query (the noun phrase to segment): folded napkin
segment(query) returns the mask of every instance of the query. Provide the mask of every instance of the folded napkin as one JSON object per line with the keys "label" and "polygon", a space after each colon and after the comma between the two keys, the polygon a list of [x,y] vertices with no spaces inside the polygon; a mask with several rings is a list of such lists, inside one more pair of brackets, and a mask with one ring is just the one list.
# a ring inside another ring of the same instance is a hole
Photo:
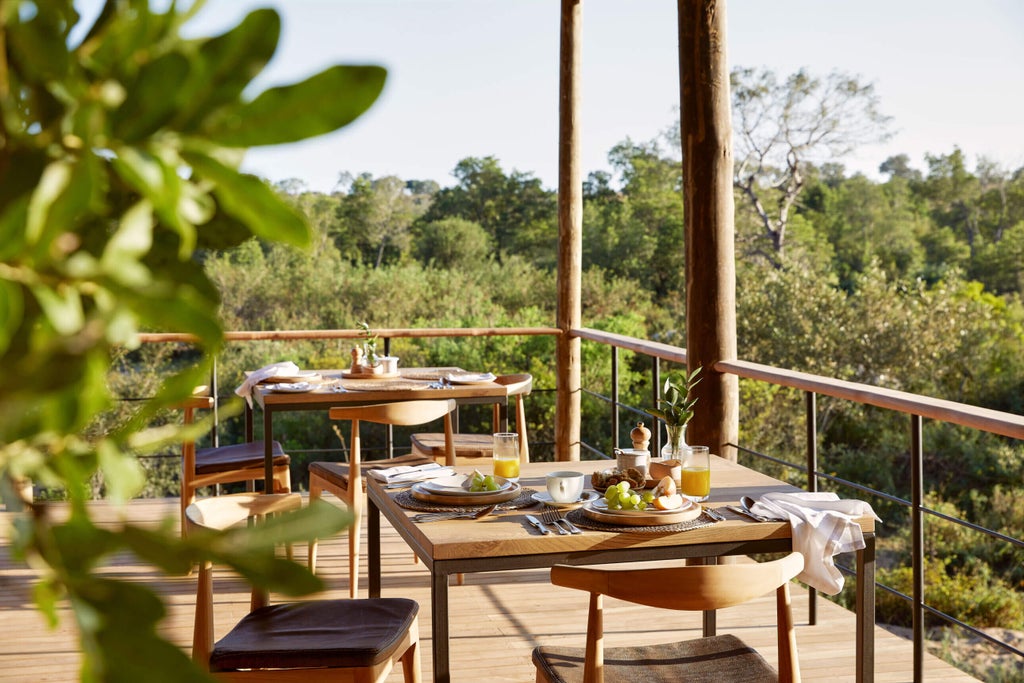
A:
{"label": "folded napkin", "polygon": [[437,463],[428,463],[422,465],[412,466],[406,465],[383,469],[368,470],[367,474],[388,484],[423,481],[440,477],[455,475],[454,469],[450,467],[444,467]]}
{"label": "folded napkin", "polygon": [[296,377],[300,372],[298,366],[292,362],[288,361],[275,363],[264,367],[250,373],[245,380],[234,392],[245,399],[252,408],[252,391],[255,386],[261,382],[271,378],[279,376],[286,377]]}
{"label": "folded napkin", "polygon": [[830,595],[838,594],[842,589],[845,581],[841,572],[835,566],[833,557],[840,553],[858,550],[865,547],[862,530],[855,520],[868,515],[881,522],[867,502],[858,500],[840,500],[835,493],[827,492],[816,493],[804,492],[792,494],[771,493],[763,495],[752,507],[753,512],[767,516],[789,520],[792,526],[793,548],[804,556],[804,570],[797,578],[811,587]]}

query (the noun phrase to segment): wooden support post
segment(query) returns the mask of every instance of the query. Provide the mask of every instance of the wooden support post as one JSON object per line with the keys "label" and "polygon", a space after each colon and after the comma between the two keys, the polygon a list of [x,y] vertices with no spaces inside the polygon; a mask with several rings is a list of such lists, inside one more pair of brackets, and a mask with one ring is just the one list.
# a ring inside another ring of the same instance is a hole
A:
{"label": "wooden support post", "polygon": [[581,339],[570,337],[570,331],[581,326],[582,232],[582,179],[579,137],[579,99],[580,83],[582,0],[561,0],[561,23],[559,129],[559,178],[558,201],[559,238],[557,276],[557,326],[562,332],[557,341],[557,398],[555,428],[555,459],[565,461],[578,461],[580,457],[581,383]]}
{"label": "wooden support post", "polygon": [[730,87],[726,48],[726,0],[678,0],[680,61],[681,132],[686,253],[686,320],[688,369],[703,367],[703,379],[693,391],[700,401],[687,432],[687,443],[707,445],[724,457],[736,460],[735,444],[738,439],[738,377],[714,371],[716,361],[736,359],[733,163],[731,144]]}

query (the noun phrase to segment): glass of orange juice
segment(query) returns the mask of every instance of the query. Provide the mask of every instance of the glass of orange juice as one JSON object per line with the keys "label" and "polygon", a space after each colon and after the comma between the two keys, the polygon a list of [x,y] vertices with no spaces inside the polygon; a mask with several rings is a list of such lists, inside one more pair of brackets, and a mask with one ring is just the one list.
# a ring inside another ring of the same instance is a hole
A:
{"label": "glass of orange juice", "polygon": [[520,473],[519,446],[519,436],[516,432],[493,433],[493,474],[514,482],[518,481]]}
{"label": "glass of orange juice", "polygon": [[710,459],[709,446],[688,446],[681,449],[680,453],[681,467],[680,493],[685,497],[695,502],[706,501],[710,493]]}

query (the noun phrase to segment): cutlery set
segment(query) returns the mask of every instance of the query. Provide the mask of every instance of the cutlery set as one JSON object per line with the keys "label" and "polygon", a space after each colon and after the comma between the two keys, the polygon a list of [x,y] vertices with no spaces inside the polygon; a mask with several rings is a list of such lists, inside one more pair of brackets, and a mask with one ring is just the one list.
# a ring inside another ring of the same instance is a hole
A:
{"label": "cutlery set", "polygon": [[[543,520],[542,525],[549,525],[555,528],[560,535],[579,534],[584,533],[578,527],[556,510],[548,510],[543,513],[542,518]],[[528,515],[528,519],[533,523],[536,518]]]}

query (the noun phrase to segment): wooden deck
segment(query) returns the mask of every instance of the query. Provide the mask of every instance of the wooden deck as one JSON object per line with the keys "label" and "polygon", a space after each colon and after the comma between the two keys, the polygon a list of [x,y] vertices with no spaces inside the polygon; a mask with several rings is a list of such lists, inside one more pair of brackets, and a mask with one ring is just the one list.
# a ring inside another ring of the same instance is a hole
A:
{"label": "wooden deck", "polygon": [[[462,683],[501,682],[526,683],[535,679],[529,653],[536,644],[583,644],[588,597],[578,592],[549,585],[546,569],[467,575],[465,584],[451,589],[453,680]],[[13,563],[6,550],[10,513],[0,513],[0,531],[4,532],[0,554],[0,599],[4,636],[0,643],[0,681],[77,681],[78,656],[74,628],[67,610],[62,611],[59,628],[49,631],[30,601],[33,571]],[[854,682],[854,615],[826,600],[819,600],[817,626],[807,625],[806,590],[794,586],[794,616],[798,624],[797,639],[804,681]],[[605,623],[607,647],[637,641],[661,643],[700,635],[699,615],[657,611],[607,599]],[[164,597],[170,611],[163,630],[172,641],[187,649],[191,646],[195,577],[166,577],[125,557],[125,563],[109,568],[112,574],[150,584]],[[411,552],[385,522],[382,532],[384,596],[410,596],[425,606],[429,601],[428,574],[422,565],[413,563]],[[770,596],[744,607],[719,612],[719,630],[735,632],[774,661],[774,598]],[[877,628],[875,677],[876,681],[912,681],[912,643]],[[317,568],[329,587],[328,597],[347,597],[347,546],[343,536],[321,542]],[[219,591],[218,636],[247,608],[248,594],[242,592],[240,582],[225,579],[235,591]],[[152,520],[176,514],[176,499],[133,501],[127,511],[135,521]],[[926,656],[925,675],[927,681],[969,681],[974,679],[934,657]],[[429,609],[420,610],[424,680],[430,680],[431,658]],[[103,503],[95,503],[96,517],[114,523],[115,510]],[[401,672],[393,672],[387,681],[401,681]]]}

